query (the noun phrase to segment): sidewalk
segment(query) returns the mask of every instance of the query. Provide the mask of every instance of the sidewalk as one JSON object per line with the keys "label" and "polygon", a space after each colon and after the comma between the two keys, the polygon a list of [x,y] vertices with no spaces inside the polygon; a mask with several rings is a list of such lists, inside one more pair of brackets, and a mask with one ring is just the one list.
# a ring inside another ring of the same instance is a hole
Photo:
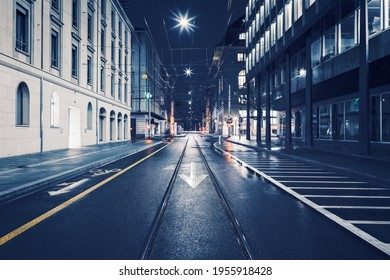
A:
{"label": "sidewalk", "polygon": [[18,156],[6,158],[0,158],[0,203],[4,202],[37,190],[51,184],[59,182],[81,174],[89,170],[119,159],[135,153],[163,142],[154,140],[143,140],[132,143],[128,142],[110,143],[84,147],[77,149],[71,149],[52,151],[34,154]]}
{"label": "sidewalk", "polygon": [[234,143],[253,148],[257,150],[266,151],[272,153],[282,154],[286,156],[311,163],[320,166],[349,173],[350,175],[359,177],[368,180],[372,180],[385,185],[389,187],[390,181],[390,157],[382,157],[342,154],[307,148],[281,149],[282,148],[269,150],[264,147],[258,147],[255,140],[247,141],[244,136],[240,138],[234,136],[224,140]]}

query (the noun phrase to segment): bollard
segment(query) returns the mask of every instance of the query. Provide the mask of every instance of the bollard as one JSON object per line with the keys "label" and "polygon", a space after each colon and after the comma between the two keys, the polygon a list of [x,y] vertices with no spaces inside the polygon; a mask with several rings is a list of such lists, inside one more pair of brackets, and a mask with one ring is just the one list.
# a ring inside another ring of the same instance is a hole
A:
{"label": "bollard", "polygon": [[223,137],[219,136],[219,145],[223,144],[222,143],[222,138]]}

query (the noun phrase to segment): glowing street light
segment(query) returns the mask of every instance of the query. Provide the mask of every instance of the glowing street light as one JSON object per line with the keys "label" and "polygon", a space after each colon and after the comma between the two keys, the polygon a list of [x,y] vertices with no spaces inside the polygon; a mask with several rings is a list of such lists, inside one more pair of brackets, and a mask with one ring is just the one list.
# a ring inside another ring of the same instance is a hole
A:
{"label": "glowing street light", "polygon": [[188,32],[193,31],[194,31],[195,25],[193,19],[194,21],[195,17],[191,17],[191,18],[188,17],[188,13],[184,14],[184,15],[179,12],[178,14],[173,13],[175,17],[173,19],[178,23],[173,27],[176,28],[180,27],[180,33],[184,32],[182,31],[184,30]]}
{"label": "glowing street light", "polygon": [[187,77],[191,77],[193,73],[191,68],[189,67],[187,67],[184,71],[184,72]]}

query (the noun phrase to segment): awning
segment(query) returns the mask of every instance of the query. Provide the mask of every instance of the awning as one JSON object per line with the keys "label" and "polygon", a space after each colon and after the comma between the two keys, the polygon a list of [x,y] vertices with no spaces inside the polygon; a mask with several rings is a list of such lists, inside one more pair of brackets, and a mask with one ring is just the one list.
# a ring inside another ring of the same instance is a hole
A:
{"label": "awning", "polygon": [[151,117],[155,118],[159,120],[165,120],[165,118],[153,112],[151,112]]}

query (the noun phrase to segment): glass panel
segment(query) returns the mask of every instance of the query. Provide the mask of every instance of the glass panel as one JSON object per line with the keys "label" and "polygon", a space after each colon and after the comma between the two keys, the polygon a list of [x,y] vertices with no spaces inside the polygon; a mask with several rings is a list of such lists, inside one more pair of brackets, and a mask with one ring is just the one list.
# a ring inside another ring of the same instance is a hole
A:
{"label": "glass panel", "polygon": [[359,128],[359,99],[353,99],[355,100],[347,101],[345,104],[345,139],[348,140],[358,140]]}
{"label": "glass panel", "polygon": [[324,34],[323,39],[323,60],[325,61],[334,56],[335,54],[335,42],[336,36],[335,27],[334,27]]}
{"label": "glass panel", "polygon": [[390,94],[383,94],[382,97],[382,141],[385,142],[390,142]]}
{"label": "glass panel", "polygon": [[28,51],[28,30],[29,26],[28,21],[28,15],[26,10],[22,8],[18,5],[16,13],[16,49],[26,52]]}
{"label": "glass panel", "polygon": [[319,131],[318,114],[318,108],[313,108],[313,127],[312,125],[313,138],[319,138]]}
{"label": "glass panel", "polygon": [[330,105],[326,105],[319,107],[319,122],[320,126],[319,131],[319,135],[321,139],[329,139],[331,138],[332,130],[331,120]]}
{"label": "glass panel", "polygon": [[298,20],[302,15],[302,0],[294,0],[294,21]]}
{"label": "glass panel", "polygon": [[285,28],[286,32],[290,27],[291,29],[292,23],[292,2],[285,4]]}
{"label": "glass panel", "polygon": [[57,67],[59,66],[58,61],[58,45],[59,47],[58,38],[58,34],[56,31],[52,30],[51,37],[51,66],[53,67]]}
{"label": "glass panel", "polygon": [[312,62],[312,66],[313,68],[317,66],[321,63],[321,44],[320,40],[318,40],[312,44],[311,48],[312,54],[312,59],[311,57]]}
{"label": "glass panel", "polygon": [[278,14],[277,19],[277,25],[278,23],[277,30],[277,38],[280,39],[282,37],[283,33],[283,12],[284,14],[283,10]]}
{"label": "glass panel", "polygon": [[276,41],[276,21],[273,21],[271,24],[271,35],[270,33],[271,39],[271,46],[274,46]]}
{"label": "glass panel", "polygon": [[268,30],[270,29],[266,30],[265,35],[265,52],[267,53],[269,51],[270,43],[270,30]]}
{"label": "glass panel", "polygon": [[381,30],[381,0],[372,0],[368,2],[368,21],[369,35],[375,34]]}
{"label": "glass panel", "polygon": [[336,104],[333,104],[332,109],[332,137],[333,139],[337,139],[344,140],[344,103],[340,103]]}
{"label": "glass panel", "polygon": [[340,52],[343,52],[347,50],[353,46],[356,45],[357,41],[355,37],[355,13],[353,13],[343,21],[340,24],[340,37],[341,41],[340,42]]}
{"label": "glass panel", "polygon": [[370,109],[371,127],[371,140],[374,141],[381,141],[380,134],[380,103],[381,97],[380,95],[376,95],[371,97]]}

